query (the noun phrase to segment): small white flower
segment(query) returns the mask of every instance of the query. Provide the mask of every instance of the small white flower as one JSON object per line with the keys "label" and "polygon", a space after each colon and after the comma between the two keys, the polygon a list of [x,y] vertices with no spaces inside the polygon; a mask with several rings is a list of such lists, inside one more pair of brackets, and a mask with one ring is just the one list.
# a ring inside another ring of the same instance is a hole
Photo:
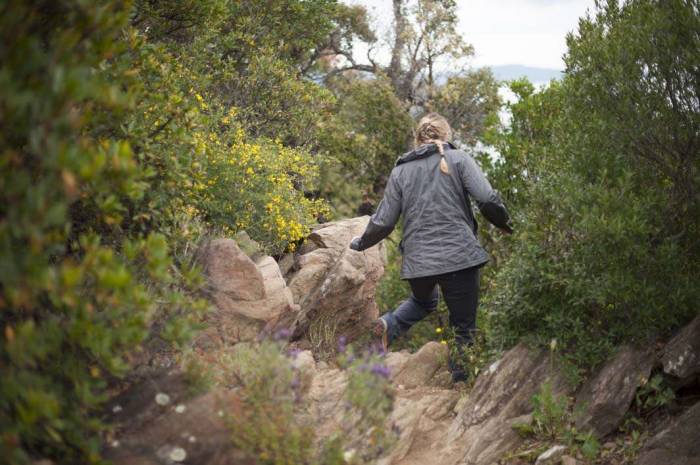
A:
{"label": "small white flower", "polygon": [[175,462],[181,462],[185,460],[187,455],[185,450],[184,449],[179,447],[175,447],[170,453],[169,456],[170,460],[174,461]]}
{"label": "small white flower", "polygon": [[223,410],[219,410],[217,413],[217,414],[219,417],[223,417],[224,415],[224,414]]}
{"label": "small white flower", "polygon": [[191,443],[195,443],[196,441],[196,437],[192,435],[190,435],[188,439],[189,442]]}
{"label": "small white flower", "polygon": [[345,462],[349,462],[354,458],[355,454],[355,450],[354,449],[350,449],[346,451],[345,451],[343,455]]}
{"label": "small white flower", "polygon": [[112,410],[113,413],[117,413],[122,411],[122,407],[119,405],[115,405]]}
{"label": "small white flower", "polygon": [[168,394],[160,392],[162,393],[158,393],[155,397],[155,402],[159,405],[164,406],[170,403],[170,398]]}
{"label": "small white flower", "polygon": [[117,440],[115,440],[111,442],[111,446],[114,448],[118,447],[120,446],[120,442]]}
{"label": "small white flower", "polygon": [[180,404],[176,406],[174,410],[175,410],[176,413],[181,413],[185,412],[186,408],[187,407],[183,404]]}

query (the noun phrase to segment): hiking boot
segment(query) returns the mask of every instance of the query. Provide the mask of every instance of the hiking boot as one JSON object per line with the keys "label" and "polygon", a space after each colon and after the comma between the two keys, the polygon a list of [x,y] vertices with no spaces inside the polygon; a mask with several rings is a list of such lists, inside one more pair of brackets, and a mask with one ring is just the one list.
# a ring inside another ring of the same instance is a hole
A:
{"label": "hiking boot", "polygon": [[386,321],[382,318],[378,318],[371,323],[370,330],[372,337],[385,353],[388,348],[388,325]]}

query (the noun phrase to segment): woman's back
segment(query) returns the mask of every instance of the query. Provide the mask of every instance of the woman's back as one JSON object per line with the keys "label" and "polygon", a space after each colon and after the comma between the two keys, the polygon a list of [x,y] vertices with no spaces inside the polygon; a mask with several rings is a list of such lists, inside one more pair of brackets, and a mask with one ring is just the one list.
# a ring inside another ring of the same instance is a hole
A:
{"label": "woman's back", "polygon": [[440,170],[441,155],[436,144],[427,144],[401,157],[391,174],[388,189],[400,190],[400,208],[403,219],[403,237],[401,245],[403,257],[402,278],[412,278],[449,272],[483,264],[489,259],[475,236],[476,227],[469,201],[469,195],[462,181],[462,175],[468,155],[446,144],[444,148],[444,155],[448,168],[448,174]]}

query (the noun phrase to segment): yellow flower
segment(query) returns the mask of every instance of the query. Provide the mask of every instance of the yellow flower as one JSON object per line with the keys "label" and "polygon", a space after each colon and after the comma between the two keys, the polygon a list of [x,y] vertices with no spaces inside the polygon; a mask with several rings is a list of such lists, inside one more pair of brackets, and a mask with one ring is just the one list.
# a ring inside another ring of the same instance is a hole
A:
{"label": "yellow flower", "polygon": [[441,327],[437,327],[435,330],[435,332],[439,334],[439,333],[443,333],[441,332],[443,331]]}
{"label": "yellow flower", "polygon": [[447,343],[447,341],[445,340],[441,340],[440,343],[446,345]]}

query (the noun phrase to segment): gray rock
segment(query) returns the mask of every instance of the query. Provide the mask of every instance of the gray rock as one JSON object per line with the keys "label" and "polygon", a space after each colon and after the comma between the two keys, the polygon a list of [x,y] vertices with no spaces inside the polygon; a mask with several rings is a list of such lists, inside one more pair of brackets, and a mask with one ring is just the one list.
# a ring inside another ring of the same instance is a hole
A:
{"label": "gray rock", "polygon": [[579,461],[577,460],[573,457],[567,455],[563,455],[561,459],[561,465],[579,465]]}
{"label": "gray rock", "polygon": [[553,465],[558,464],[566,451],[567,447],[563,445],[556,445],[543,452],[536,460],[535,465]]}
{"label": "gray rock", "polygon": [[665,373],[679,379],[682,384],[686,384],[696,378],[700,375],[700,316],[698,316],[670,341],[665,347],[661,358],[661,362]]}
{"label": "gray rock", "polygon": [[623,347],[614,357],[604,364],[596,374],[584,383],[577,396],[574,410],[576,414],[576,427],[581,430],[590,430],[600,437],[605,436],[613,431],[619,426],[633,399],[637,388],[647,380],[653,366],[654,360],[651,353],[630,347]]}
{"label": "gray rock", "polygon": [[679,416],[672,420],[669,425],[647,442],[635,465],[700,465],[700,402],[698,402]]}
{"label": "gray rock", "polygon": [[523,416],[532,412],[532,397],[539,389],[543,381],[550,379],[554,394],[565,394],[569,391],[558,371],[551,371],[550,356],[545,351],[533,351],[521,344],[508,351],[498,362],[493,364],[479,375],[472,390],[449,428],[445,442],[448,446],[444,452],[445,458],[439,463],[450,464],[460,464],[489,465],[496,462],[506,453],[515,449],[522,444],[523,440],[513,428],[512,424],[523,421]]}

